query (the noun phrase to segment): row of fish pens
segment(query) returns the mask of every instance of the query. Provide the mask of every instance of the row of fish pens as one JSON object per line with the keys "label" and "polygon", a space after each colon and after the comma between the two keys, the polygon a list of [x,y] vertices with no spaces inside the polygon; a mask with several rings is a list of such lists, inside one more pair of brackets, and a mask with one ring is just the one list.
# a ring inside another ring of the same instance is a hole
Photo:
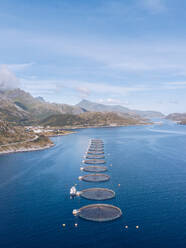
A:
{"label": "row of fish pens", "polygon": [[[84,166],[79,169],[83,170],[81,171],[95,173],[93,174],[88,174],[79,177],[79,181],[80,180],[87,182],[104,182],[109,180],[111,176],[101,173],[108,170],[106,166],[100,165],[106,163],[105,159],[104,150],[104,144],[102,140],[98,139],[92,139],[90,141],[88,149],[85,155],[85,159],[83,161]],[[106,221],[110,221],[119,218],[122,214],[121,210],[117,207],[109,204],[91,204],[78,209],[74,209],[73,214],[87,220],[101,222]],[[115,197],[115,191],[105,188],[89,188],[76,193],[77,195],[90,200],[107,200]]]}

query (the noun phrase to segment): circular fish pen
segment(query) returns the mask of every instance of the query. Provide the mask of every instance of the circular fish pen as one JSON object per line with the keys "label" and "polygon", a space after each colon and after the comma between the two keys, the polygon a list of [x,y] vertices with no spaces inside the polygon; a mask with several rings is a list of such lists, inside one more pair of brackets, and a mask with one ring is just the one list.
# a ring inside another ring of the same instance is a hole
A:
{"label": "circular fish pen", "polygon": [[81,197],[91,200],[106,200],[111,199],[115,197],[115,192],[109,189],[105,188],[87,188],[89,189],[82,190],[80,194],[81,196]]}
{"label": "circular fish pen", "polygon": [[84,168],[83,166],[83,171],[88,172],[103,172],[107,171],[107,167],[105,166],[85,166]]}
{"label": "circular fish pen", "polygon": [[86,159],[104,159],[106,157],[103,155],[88,155],[87,154]]}
{"label": "circular fish pen", "polygon": [[90,149],[86,152],[100,153],[98,152],[104,153],[104,150],[99,150],[95,149],[97,150],[91,149]]}
{"label": "circular fish pen", "polygon": [[96,146],[104,146],[104,143],[91,143],[93,142],[89,143],[89,145]]}
{"label": "circular fish pen", "polygon": [[94,144],[101,144],[105,143],[101,140],[91,140],[91,142],[89,143]]}
{"label": "circular fish pen", "polygon": [[87,151],[87,154],[93,155],[97,155],[104,154],[104,151]]}
{"label": "circular fish pen", "polygon": [[81,180],[88,182],[104,182],[109,180],[110,178],[110,176],[105,174],[88,174],[90,175],[85,175],[81,177]]}
{"label": "circular fish pen", "polygon": [[122,215],[122,211],[117,207],[112,205],[106,204],[93,204],[82,207],[78,210],[79,216],[84,219],[92,221],[101,222],[110,221],[114,220],[118,218]]}
{"label": "circular fish pen", "polygon": [[97,146],[91,145],[90,144],[89,149],[104,149],[104,146]]}
{"label": "circular fish pen", "polygon": [[104,148],[98,147],[89,147],[88,150],[94,150],[92,151],[97,150],[99,150],[97,151],[102,150],[103,152]]}
{"label": "circular fish pen", "polygon": [[82,161],[86,164],[104,164],[107,162],[103,159],[90,159],[88,160],[87,160]]}

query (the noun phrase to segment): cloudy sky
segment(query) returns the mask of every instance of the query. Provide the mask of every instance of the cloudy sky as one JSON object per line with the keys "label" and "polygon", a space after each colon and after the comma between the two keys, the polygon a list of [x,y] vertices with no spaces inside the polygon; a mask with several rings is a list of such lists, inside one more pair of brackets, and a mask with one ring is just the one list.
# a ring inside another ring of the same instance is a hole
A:
{"label": "cloudy sky", "polygon": [[47,101],[74,104],[85,98],[94,101],[109,104],[118,104],[137,109],[158,110],[165,113],[176,112],[186,112],[186,0],[172,0],[95,0],[91,1],[83,0],[0,0],[0,87],[20,87],[36,96],[43,96]]}

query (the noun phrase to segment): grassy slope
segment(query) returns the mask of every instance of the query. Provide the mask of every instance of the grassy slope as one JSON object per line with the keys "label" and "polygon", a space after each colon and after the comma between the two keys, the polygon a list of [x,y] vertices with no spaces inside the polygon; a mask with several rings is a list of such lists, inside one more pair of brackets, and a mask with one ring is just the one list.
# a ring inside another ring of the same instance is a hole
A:
{"label": "grassy slope", "polygon": [[134,118],[130,116],[126,115],[126,117],[118,115],[119,114],[113,113],[109,113],[91,112],[87,112],[77,115],[64,114],[58,115],[53,115],[49,117],[48,117],[41,122],[42,125],[59,126],[105,126],[114,124],[117,125],[133,125],[145,123],[145,120],[140,118]]}

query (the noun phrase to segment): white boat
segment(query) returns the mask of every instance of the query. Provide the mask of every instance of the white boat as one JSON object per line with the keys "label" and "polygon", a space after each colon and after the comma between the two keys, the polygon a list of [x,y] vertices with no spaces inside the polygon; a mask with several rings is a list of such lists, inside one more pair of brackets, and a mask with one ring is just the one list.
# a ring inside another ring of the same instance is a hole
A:
{"label": "white boat", "polygon": [[70,192],[71,197],[72,196],[76,196],[77,191],[75,186],[71,187]]}

